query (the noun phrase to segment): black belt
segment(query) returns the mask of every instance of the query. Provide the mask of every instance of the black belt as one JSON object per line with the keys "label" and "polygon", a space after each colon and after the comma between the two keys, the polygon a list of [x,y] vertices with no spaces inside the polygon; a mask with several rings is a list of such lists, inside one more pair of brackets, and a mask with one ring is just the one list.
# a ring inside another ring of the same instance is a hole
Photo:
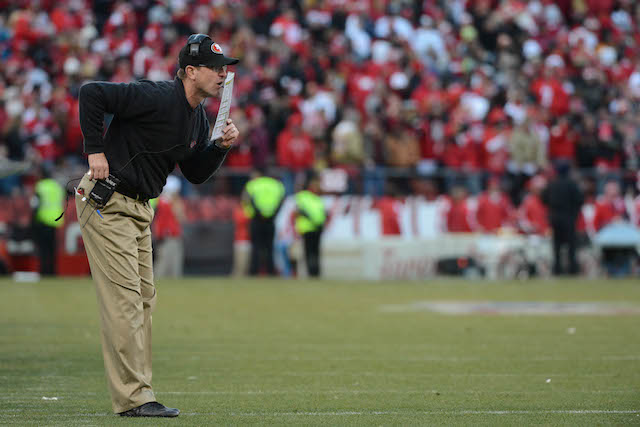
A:
{"label": "black belt", "polygon": [[140,202],[146,202],[151,198],[143,194],[133,191],[128,188],[121,185],[118,185],[115,190],[117,192],[125,196]]}

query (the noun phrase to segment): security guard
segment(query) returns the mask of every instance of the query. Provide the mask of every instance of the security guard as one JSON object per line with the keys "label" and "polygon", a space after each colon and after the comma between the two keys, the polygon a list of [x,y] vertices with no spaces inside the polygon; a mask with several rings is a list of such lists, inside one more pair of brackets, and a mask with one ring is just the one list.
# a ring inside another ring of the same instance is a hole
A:
{"label": "security guard", "polygon": [[[568,274],[575,275],[579,273],[579,267],[576,256],[577,239],[576,234],[576,221],[580,212],[584,199],[583,193],[576,182],[570,175],[570,164],[564,160],[558,162],[555,167],[557,175],[549,184],[542,194],[542,200],[548,207],[549,221],[552,227],[553,239],[553,250],[554,256],[553,271],[554,275]],[[568,262],[568,271],[564,268],[561,256],[563,246],[567,248]]]}
{"label": "security guard", "polygon": [[256,171],[251,179],[246,185],[243,195],[243,206],[245,213],[250,219],[250,231],[251,249],[249,275],[258,275],[262,267],[266,265],[268,275],[275,275],[273,248],[275,233],[275,218],[282,205],[285,195],[284,185],[277,179],[264,175],[263,171]]}
{"label": "security guard", "polygon": [[304,244],[305,258],[309,276],[314,277],[318,277],[320,273],[320,238],[327,218],[323,202],[319,195],[320,187],[318,179],[314,177],[309,180],[309,182],[306,189],[295,194],[296,210],[296,216],[295,227],[298,234],[302,236]]}
{"label": "security guard", "polygon": [[59,183],[50,177],[49,172],[43,168],[42,173],[42,178],[38,180],[35,186],[33,229],[40,262],[40,273],[43,275],[55,275],[56,229],[63,225],[63,220],[56,221],[63,207],[65,195],[65,191]]}

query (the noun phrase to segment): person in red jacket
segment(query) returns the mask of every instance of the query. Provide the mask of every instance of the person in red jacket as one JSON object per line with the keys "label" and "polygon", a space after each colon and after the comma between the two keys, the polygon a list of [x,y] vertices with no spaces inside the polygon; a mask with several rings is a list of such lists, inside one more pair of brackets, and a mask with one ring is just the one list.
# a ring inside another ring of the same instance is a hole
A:
{"label": "person in red jacket", "polygon": [[179,277],[183,276],[184,254],[183,235],[181,223],[185,220],[184,206],[179,194],[181,186],[180,178],[170,175],[157,202],[152,229],[153,235],[156,241],[155,251],[156,255],[156,260],[154,264],[154,276],[159,277]]}
{"label": "person in red jacket", "polygon": [[623,219],[628,217],[626,210],[624,199],[621,195],[619,183],[615,181],[610,181],[605,184],[603,193],[597,200],[595,206],[595,215],[594,222],[595,230],[598,231],[608,224],[615,221]]}
{"label": "person in red jacket", "polygon": [[312,167],[314,162],[314,146],[311,137],[302,130],[302,116],[299,112],[290,117],[287,128],[281,132],[277,139],[277,159],[278,165],[289,169],[295,172],[308,169]]}
{"label": "person in red jacket", "polygon": [[508,196],[500,189],[500,182],[498,178],[493,177],[488,180],[487,190],[478,197],[476,216],[476,220],[480,231],[492,233],[496,232],[501,228],[509,224],[513,218],[514,214],[514,209]]}
{"label": "person in red jacket", "polygon": [[445,209],[446,227],[448,232],[472,232],[474,227],[473,210],[469,201],[466,188],[458,185],[453,187],[451,191],[447,206]]}
{"label": "person in red jacket", "polygon": [[543,176],[539,175],[532,178],[529,182],[529,191],[525,196],[521,204],[518,208],[517,214],[519,227],[522,232],[526,234],[540,235],[545,236],[550,234],[550,228],[548,220],[548,210],[541,198],[541,194],[546,185],[546,180]]}
{"label": "person in red jacket", "polygon": [[534,94],[539,105],[548,110],[557,118],[569,112],[569,95],[566,90],[561,79],[557,77],[557,67],[545,67],[543,75],[532,83],[530,88],[532,93]]}
{"label": "person in red jacket", "polygon": [[278,135],[276,143],[276,156],[278,165],[286,169],[281,176],[282,181],[285,187],[287,194],[292,194],[295,189],[295,183],[302,178],[304,172],[312,168],[314,164],[315,147],[312,139],[303,129],[302,124],[303,118],[301,113],[295,113],[289,119],[286,128]]}

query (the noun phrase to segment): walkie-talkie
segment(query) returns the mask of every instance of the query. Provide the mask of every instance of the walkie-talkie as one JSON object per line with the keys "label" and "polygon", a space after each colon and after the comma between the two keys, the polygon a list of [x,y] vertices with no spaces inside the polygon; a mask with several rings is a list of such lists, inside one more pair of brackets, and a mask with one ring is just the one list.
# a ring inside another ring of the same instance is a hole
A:
{"label": "walkie-talkie", "polygon": [[89,195],[89,199],[94,203],[97,208],[103,208],[109,200],[114,192],[117,185],[119,184],[120,180],[111,174],[107,178],[98,180],[97,181]]}

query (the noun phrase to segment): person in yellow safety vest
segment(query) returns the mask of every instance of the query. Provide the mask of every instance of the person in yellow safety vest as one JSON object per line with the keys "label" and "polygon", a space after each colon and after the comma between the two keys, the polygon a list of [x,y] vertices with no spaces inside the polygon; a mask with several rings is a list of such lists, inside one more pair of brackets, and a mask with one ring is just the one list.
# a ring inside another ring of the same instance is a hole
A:
{"label": "person in yellow safety vest", "polygon": [[317,177],[311,177],[307,185],[307,189],[299,192],[295,194],[296,212],[295,227],[296,231],[303,239],[305,258],[309,276],[317,278],[320,274],[320,246],[321,236],[327,217],[323,201],[319,195],[320,191],[320,184]]}
{"label": "person in yellow safety vest", "polygon": [[43,275],[55,275],[56,234],[56,229],[62,226],[64,222],[62,218],[58,221],[55,220],[63,209],[65,194],[64,188],[56,181],[50,177],[48,172],[44,167],[41,173],[42,178],[36,182],[34,190],[34,196],[32,204],[34,209],[33,226],[34,239],[37,246],[40,263],[40,273]]}
{"label": "person in yellow safety vest", "polygon": [[262,171],[257,171],[252,174],[252,179],[246,184],[242,199],[243,208],[250,221],[249,231],[251,244],[251,248],[249,274],[253,276],[258,275],[264,266],[268,275],[275,275],[274,255],[275,218],[281,207],[285,197],[285,188],[281,181],[269,176],[265,176]]}

